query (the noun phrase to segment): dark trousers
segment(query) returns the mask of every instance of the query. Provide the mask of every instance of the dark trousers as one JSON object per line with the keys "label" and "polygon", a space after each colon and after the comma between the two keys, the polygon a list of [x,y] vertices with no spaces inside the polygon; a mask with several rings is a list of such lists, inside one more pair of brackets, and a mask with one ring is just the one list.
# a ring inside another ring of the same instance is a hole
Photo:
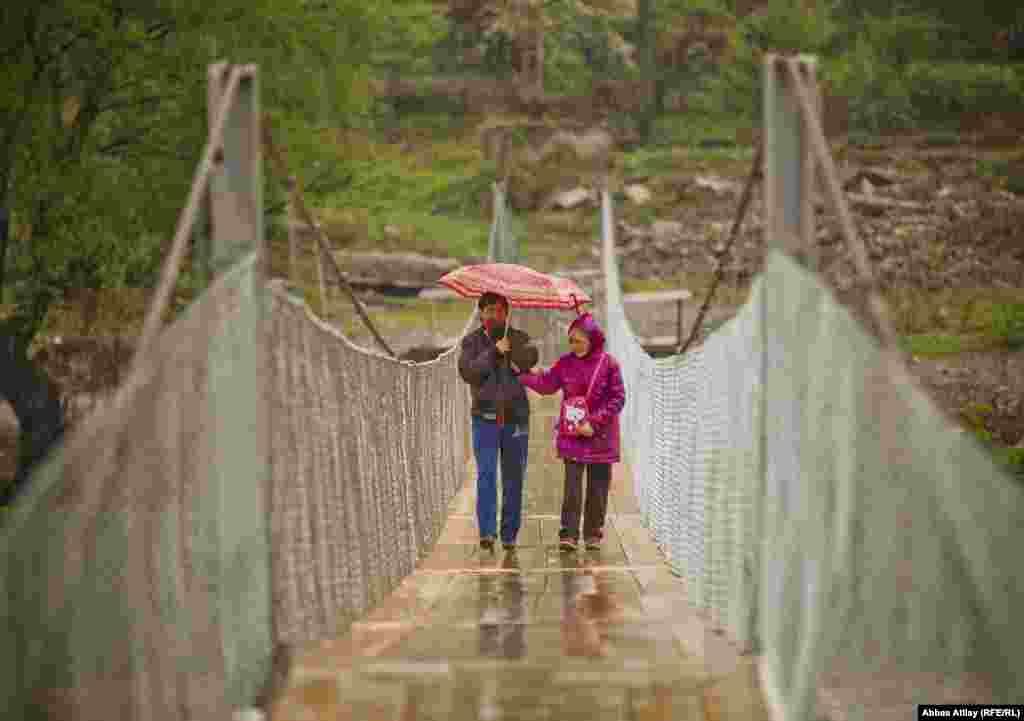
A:
{"label": "dark trousers", "polygon": [[[583,516],[583,539],[602,538],[603,534],[611,476],[611,464],[584,464],[565,460],[565,482],[561,518],[560,537],[578,540],[579,536],[581,509]],[[586,494],[584,501],[583,484],[584,469],[587,476]]]}

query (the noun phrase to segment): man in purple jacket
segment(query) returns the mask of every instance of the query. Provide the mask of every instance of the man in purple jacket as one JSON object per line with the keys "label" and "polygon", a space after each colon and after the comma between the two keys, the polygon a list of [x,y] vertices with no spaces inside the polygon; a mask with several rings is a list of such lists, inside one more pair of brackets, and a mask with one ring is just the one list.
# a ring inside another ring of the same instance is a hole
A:
{"label": "man in purple jacket", "polygon": [[513,551],[521,523],[522,487],[528,452],[530,403],[516,373],[536,366],[540,354],[527,333],[506,326],[508,303],[504,297],[486,292],[478,302],[482,326],[462,340],[459,362],[460,377],[470,385],[472,397],[472,440],[477,469],[477,516],[481,547],[487,551],[493,548],[497,528],[497,461],[501,457],[502,495],[501,538],[505,550]]}
{"label": "man in purple jacket", "polygon": [[[587,413],[576,435],[557,434],[556,452],[565,464],[565,489],[561,514],[560,543],[562,550],[574,551],[579,541],[581,505],[583,509],[583,534],[588,551],[599,549],[603,534],[611,475],[611,464],[620,461],[619,415],[625,404],[625,390],[620,368],[616,360],[604,350],[605,336],[590,313],[579,316],[571,325],[568,332],[570,352],[565,354],[546,372],[534,371],[520,374],[521,383],[538,393],[546,395],[562,390],[564,398],[587,396]],[[587,476],[585,503],[582,489],[584,470]]]}

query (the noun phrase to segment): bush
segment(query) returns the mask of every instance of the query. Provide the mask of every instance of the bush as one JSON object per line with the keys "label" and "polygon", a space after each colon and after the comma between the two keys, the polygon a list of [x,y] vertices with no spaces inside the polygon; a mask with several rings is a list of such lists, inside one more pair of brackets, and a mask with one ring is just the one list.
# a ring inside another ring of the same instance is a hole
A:
{"label": "bush", "polygon": [[1019,160],[1017,162],[1003,158],[983,159],[977,162],[977,171],[979,176],[988,179],[1001,188],[1018,195],[1024,195],[1024,170]]}
{"label": "bush", "polygon": [[1024,478],[1024,448],[1010,448],[1004,450],[1000,455],[1002,461],[1011,473],[1013,473]]}
{"label": "bush", "polygon": [[960,336],[932,333],[928,334],[916,334],[907,336],[902,339],[902,343],[904,350],[915,356],[932,358],[959,354],[965,350],[965,343]]}
{"label": "bush", "polygon": [[829,63],[826,67],[824,77],[832,92],[849,99],[851,127],[863,132],[878,133],[885,130],[912,127],[916,120],[916,115],[904,80],[895,65],[884,61],[882,52],[873,44],[868,36],[858,36],[852,47]]}
{"label": "bush", "polygon": [[991,444],[993,437],[987,426],[988,421],[994,412],[994,410],[990,404],[976,403],[972,402],[963,407],[960,412],[961,419],[969,430],[984,444]]}
{"label": "bush", "polygon": [[761,110],[762,58],[766,52],[796,52],[823,55],[833,44],[838,29],[827,3],[820,2],[809,11],[804,0],[779,0],[770,4],[765,12],[752,14],[743,19],[729,35],[730,48],[726,54],[734,59],[722,68],[721,72],[707,83],[708,91],[715,99],[719,111],[746,121],[759,123]]}
{"label": "bush", "polygon": [[966,112],[981,113],[1015,111],[1024,106],[1024,78],[1015,68],[1008,66],[951,62],[939,63],[914,62],[906,66],[905,79],[911,101],[923,119],[934,120]]}
{"label": "bush", "polygon": [[997,337],[1011,349],[1019,349],[1024,347],[1024,303],[1001,303],[992,306],[992,330]]}

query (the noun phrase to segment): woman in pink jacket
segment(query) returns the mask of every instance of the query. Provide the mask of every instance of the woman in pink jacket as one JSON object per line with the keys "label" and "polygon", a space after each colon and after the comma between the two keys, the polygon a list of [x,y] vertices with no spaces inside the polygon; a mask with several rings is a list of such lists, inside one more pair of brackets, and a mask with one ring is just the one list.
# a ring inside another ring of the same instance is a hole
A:
{"label": "woman in pink jacket", "polygon": [[[556,448],[558,455],[565,463],[565,489],[561,513],[560,546],[563,550],[575,550],[579,538],[581,507],[583,512],[583,536],[588,550],[597,550],[603,537],[612,464],[620,460],[619,416],[625,403],[625,389],[617,360],[604,351],[605,341],[603,332],[589,313],[578,317],[570,326],[568,335],[571,352],[562,355],[548,371],[542,372],[537,369],[519,374],[518,378],[523,385],[540,394],[547,395],[562,391],[564,400],[585,395],[587,411],[575,434],[569,435],[560,431],[561,423],[556,427]],[[582,491],[584,470],[587,476],[585,503]]]}

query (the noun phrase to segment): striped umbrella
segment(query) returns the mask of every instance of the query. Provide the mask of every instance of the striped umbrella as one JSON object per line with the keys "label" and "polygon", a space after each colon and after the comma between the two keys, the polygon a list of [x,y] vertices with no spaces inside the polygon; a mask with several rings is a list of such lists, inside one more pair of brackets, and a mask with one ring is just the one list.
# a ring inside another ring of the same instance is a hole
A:
{"label": "striped umbrella", "polygon": [[502,263],[483,264],[464,266],[448,273],[439,279],[439,283],[453,290],[463,298],[477,298],[488,292],[496,293],[508,299],[511,306],[521,308],[578,309],[582,304],[592,302],[591,297],[570,279],[546,274],[521,265]]}
{"label": "striped umbrella", "polygon": [[508,299],[510,306],[522,308],[574,309],[579,313],[581,304],[593,302],[590,296],[571,279],[546,274],[521,265],[504,263],[488,263],[461,267],[442,276],[438,282],[466,298],[478,298],[486,292],[496,293]]}

